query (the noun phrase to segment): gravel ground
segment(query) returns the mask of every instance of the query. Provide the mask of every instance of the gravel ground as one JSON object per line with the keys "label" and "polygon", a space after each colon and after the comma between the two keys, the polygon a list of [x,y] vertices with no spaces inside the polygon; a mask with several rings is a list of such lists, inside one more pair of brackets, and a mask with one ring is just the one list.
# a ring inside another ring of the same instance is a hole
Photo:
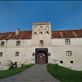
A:
{"label": "gravel ground", "polygon": [[0,79],[0,82],[61,82],[51,76],[47,71],[47,65],[45,64],[35,64],[35,65],[21,73],[14,76],[3,79]]}

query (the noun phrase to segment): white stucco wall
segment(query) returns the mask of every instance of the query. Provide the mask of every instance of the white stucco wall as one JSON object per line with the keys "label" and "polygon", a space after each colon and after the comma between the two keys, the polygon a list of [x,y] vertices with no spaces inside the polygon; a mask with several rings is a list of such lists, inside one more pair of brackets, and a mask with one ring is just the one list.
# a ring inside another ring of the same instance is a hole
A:
{"label": "white stucco wall", "polygon": [[[58,61],[62,60],[63,62],[63,64],[60,64],[60,62],[56,62],[63,66],[73,69],[78,70],[82,70],[82,38],[71,38],[70,41],[70,45],[65,45],[65,39],[53,39],[52,42],[52,49],[53,47],[52,52],[52,56],[53,54],[52,58],[59,60]],[[66,56],[66,51],[71,51],[72,52],[72,56]],[[75,62],[73,64],[69,62],[71,61]]]}
{"label": "white stucco wall", "polygon": [[[10,61],[14,62],[12,63],[17,62],[18,66],[20,66],[22,64],[27,64],[28,63],[35,62],[33,55],[32,57],[33,49],[34,49],[31,45],[31,40],[20,40],[21,42],[20,46],[16,46],[16,41],[18,40],[7,40],[5,45],[3,46],[4,47],[0,46],[0,52],[3,52],[3,56],[1,57],[0,58],[0,62],[1,62],[0,66],[5,65],[3,66],[8,66],[9,65],[9,61]],[[15,56],[16,51],[17,52],[19,52],[19,56]]]}
{"label": "white stucco wall", "polygon": [[[48,56],[48,63],[54,63],[52,64],[58,63],[60,65],[70,68],[77,70],[82,70],[82,38],[71,38],[70,41],[71,44],[69,45],[65,45],[65,39],[59,39],[55,38],[57,39],[52,39],[51,42],[50,46],[48,43],[48,45],[44,44],[46,45],[40,47],[39,45],[32,45],[33,40],[32,39],[28,40],[20,40],[21,42],[20,46],[16,46],[16,41],[18,40],[2,40],[6,42],[5,46],[3,47],[0,46],[0,52],[3,52],[3,56],[1,57],[0,58],[0,62],[1,62],[0,66],[4,65],[5,66],[9,65],[9,62],[8,61],[16,62],[17,61],[19,67],[21,64],[35,63],[35,56],[32,56],[33,52],[35,53],[35,48],[43,48],[41,47],[46,48],[48,48],[48,52],[52,55]],[[66,56],[66,51],[72,51],[72,56]],[[15,56],[16,51],[17,52],[19,52],[19,56]],[[60,64],[60,60],[64,61],[63,62],[63,64]],[[71,61],[75,62],[72,64],[69,62]],[[40,42],[34,41],[35,44],[35,42],[39,43]]]}

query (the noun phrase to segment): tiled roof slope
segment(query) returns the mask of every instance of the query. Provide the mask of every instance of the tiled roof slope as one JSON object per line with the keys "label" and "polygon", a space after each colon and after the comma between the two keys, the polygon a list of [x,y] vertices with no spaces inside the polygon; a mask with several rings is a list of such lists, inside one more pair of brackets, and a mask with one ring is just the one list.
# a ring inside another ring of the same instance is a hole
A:
{"label": "tiled roof slope", "polygon": [[[54,38],[81,38],[82,36],[82,30],[64,30],[62,31],[52,31],[51,34],[52,32],[51,37]],[[31,39],[32,37],[32,31],[22,31],[17,35],[16,36],[15,32],[10,32],[0,33],[0,40],[4,40],[15,39]]]}
{"label": "tiled roof slope", "polygon": [[32,37],[32,31],[22,31],[17,35],[16,36],[15,32],[12,32],[0,33],[0,40],[2,40],[7,39],[5,40],[14,39],[31,39]]}
{"label": "tiled roof slope", "polygon": [[82,30],[65,30],[61,31],[52,31],[52,38],[78,38],[82,37]]}

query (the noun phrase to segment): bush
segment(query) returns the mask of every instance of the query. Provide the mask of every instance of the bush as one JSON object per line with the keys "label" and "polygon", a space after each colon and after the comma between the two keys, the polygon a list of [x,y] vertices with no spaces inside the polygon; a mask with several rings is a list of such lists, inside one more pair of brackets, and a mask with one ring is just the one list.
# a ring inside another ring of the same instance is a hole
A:
{"label": "bush", "polygon": [[17,63],[15,62],[16,63],[11,63],[9,69],[9,70],[14,69],[18,68],[17,67]]}

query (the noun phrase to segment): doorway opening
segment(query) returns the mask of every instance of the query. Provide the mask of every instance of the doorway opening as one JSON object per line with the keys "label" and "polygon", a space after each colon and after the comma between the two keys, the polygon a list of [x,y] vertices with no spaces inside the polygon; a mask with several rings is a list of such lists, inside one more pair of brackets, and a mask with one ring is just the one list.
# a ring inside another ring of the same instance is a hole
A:
{"label": "doorway opening", "polygon": [[46,48],[36,48],[35,51],[35,63],[38,64],[47,64],[48,62],[48,49]]}

